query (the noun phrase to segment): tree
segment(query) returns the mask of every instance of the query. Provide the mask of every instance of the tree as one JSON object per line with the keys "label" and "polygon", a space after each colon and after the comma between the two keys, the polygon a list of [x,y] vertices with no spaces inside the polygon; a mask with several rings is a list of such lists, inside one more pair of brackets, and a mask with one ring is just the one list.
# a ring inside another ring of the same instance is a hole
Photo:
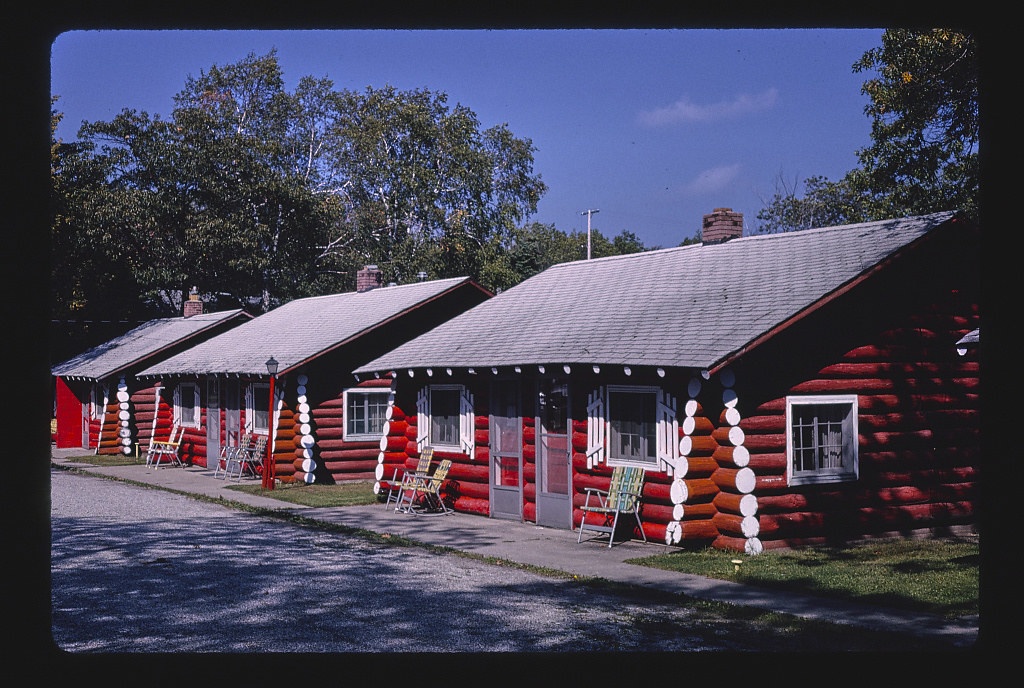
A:
{"label": "tree", "polygon": [[[79,133],[74,166],[55,176],[54,191],[73,211],[74,223],[65,229],[92,250],[96,265],[84,260],[88,254],[80,249],[59,262],[64,270],[73,267],[86,291],[96,292],[97,275],[109,275],[118,282],[122,298],[134,298],[167,314],[180,313],[181,300],[193,285],[213,301],[213,307],[256,306],[266,310],[281,301],[303,294],[303,288],[315,282],[313,261],[308,259],[331,223],[330,209],[297,172],[295,149],[289,147],[288,133],[295,102],[284,91],[280,70],[273,52],[188,78],[184,89],[176,95],[171,120],[150,117],[148,113],[125,110],[109,122],[85,123]],[[103,299],[110,308],[120,302]]]}
{"label": "tree", "polygon": [[871,100],[865,111],[872,119],[872,144],[858,153],[867,189],[880,205],[877,213],[888,217],[955,209],[976,215],[979,184],[978,150],[979,136],[979,75],[976,45],[972,35],[944,29],[918,30],[894,29],[883,32],[881,47],[870,50],[853,66],[856,72],[876,70],[877,76],[866,81],[862,90]]}
{"label": "tree", "polygon": [[[490,288],[504,290],[556,264],[587,259],[587,236],[585,232],[577,231],[567,234],[551,224],[533,222],[514,230],[511,247],[493,247],[485,255],[482,277]],[[599,230],[591,229],[591,256],[596,258],[640,252],[648,250],[634,233],[624,230],[609,241]]]}
{"label": "tree", "polygon": [[762,232],[788,231],[802,228],[882,219],[947,210],[957,210],[972,216],[978,213],[979,71],[974,36],[944,29],[920,30],[896,29],[883,32],[881,47],[867,51],[853,67],[854,72],[874,71],[877,75],[864,82],[861,91],[871,99],[864,112],[872,119],[871,145],[856,152],[860,165],[835,183],[823,177],[811,177],[804,181],[804,196],[799,196],[797,187],[779,186],[757,216]]}
{"label": "tree", "polygon": [[[463,106],[448,107],[446,94],[422,90],[401,92],[389,87],[361,92],[337,91],[330,80],[304,76],[293,93],[286,92],[275,51],[188,76],[168,120],[127,109],[108,122],[85,123],[75,144],[58,148],[53,187],[61,212],[54,224],[57,263],[79,294],[63,301],[69,309],[87,302],[115,307],[110,291],[167,314],[180,313],[181,300],[193,285],[219,307],[250,306],[265,310],[291,298],[353,289],[357,269],[370,262],[382,266],[387,281],[412,282],[422,270],[434,277],[466,275],[482,280],[484,264],[511,248],[514,229],[533,213],[546,187],[533,170],[533,143],[514,136],[505,124],[482,130],[473,111]],[[102,295],[92,268],[113,282]]]}
{"label": "tree", "polygon": [[448,107],[446,94],[422,90],[401,92],[389,87],[344,94],[332,148],[328,152],[332,167],[344,181],[340,196],[341,205],[357,236],[353,246],[363,260],[382,266],[386,279],[404,282],[421,270],[437,276],[467,275],[479,278],[488,244],[507,247],[514,227],[534,211],[546,185],[532,171],[534,147],[528,139],[516,139],[504,124],[482,131],[474,113],[464,106]]}
{"label": "tree", "polygon": [[853,170],[838,182],[832,182],[823,177],[811,177],[805,180],[803,197],[798,196],[798,184],[788,185],[780,174],[776,181],[776,192],[757,215],[760,224],[758,231],[764,233],[774,233],[864,221],[871,217],[869,196],[856,188],[864,184],[857,181],[862,173]]}

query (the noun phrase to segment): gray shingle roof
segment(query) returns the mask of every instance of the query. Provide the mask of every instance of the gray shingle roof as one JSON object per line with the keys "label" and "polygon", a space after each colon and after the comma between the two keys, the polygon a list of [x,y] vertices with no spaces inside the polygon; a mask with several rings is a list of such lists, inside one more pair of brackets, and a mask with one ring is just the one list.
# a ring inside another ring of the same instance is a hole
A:
{"label": "gray shingle roof", "polygon": [[118,337],[106,342],[52,367],[51,372],[54,376],[103,379],[135,365],[145,364],[146,360],[169,347],[212,327],[217,326],[243,314],[242,308],[227,311],[199,314],[186,318],[180,317],[151,320]]}
{"label": "gray shingle roof", "polygon": [[188,374],[267,374],[266,362],[272,355],[278,362],[281,373],[397,315],[470,281],[468,277],[460,277],[398,286],[381,287],[365,292],[353,292],[297,299],[284,304],[244,324],[141,371],[140,376]]}
{"label": "gray shingle roof", "polygon": [[594,364],[710,368],[761,335],[849,282],[914,240],[953,217],[953,212],[932,215],[734,239],[721,244],[688,246],[556,265],[355,370],[356,374],[431,367],[481,368],[528,364]]}

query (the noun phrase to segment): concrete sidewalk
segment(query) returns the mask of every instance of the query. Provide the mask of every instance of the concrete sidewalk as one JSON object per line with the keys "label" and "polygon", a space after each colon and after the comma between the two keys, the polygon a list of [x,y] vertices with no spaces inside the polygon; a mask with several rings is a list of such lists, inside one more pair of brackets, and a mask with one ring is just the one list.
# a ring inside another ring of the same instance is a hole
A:
{"label": "concrete sidewalk", "polygon": [[628,563],[629,559],[657,554],[668,549],[662,544],[627,541],[608,549],[606,540],[584,540],[578,545],[576,532],[466,514],[413,515],[397,513],[381,504],[351,507],[314,508],[286,503],[264,495],[251,495],[229,488],[237,482],[214,478],[213,471],[200,467],[172,467],[155,470],[142,465],[98,467],[69,460],[83,455],[83,450],[52,450],[52,465],[76,468],[95,475],[131,481],[165,489],[272,510],[293,511],[305,518],[406,538],[413,541],[522,564],[543,567],[585,577],[595,577],[621,583],[652,588],[704,600],[723,602],[790,614],[805,618],[869,628],[944,637],[961,647],[974,647],[978,636],[978,617],[950,620],[928,615],[855,604],[806,595],[760,589],[727,581],[661,570]]}

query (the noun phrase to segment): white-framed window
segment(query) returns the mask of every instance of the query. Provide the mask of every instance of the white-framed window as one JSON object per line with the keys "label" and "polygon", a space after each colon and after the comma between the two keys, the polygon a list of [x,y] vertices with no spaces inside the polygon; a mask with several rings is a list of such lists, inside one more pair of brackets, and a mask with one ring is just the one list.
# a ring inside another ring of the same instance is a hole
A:
{"label": "white-framed window", "polygon": [[657,403],[658,389],[653,387],[609,386],[607,392],[608,454],[610,464],[630,464],[653,465],[657,460]]}
{"label": "white-framed window", "polygon": [[417,444],[420,449],[425,446],[465,453],[472,459],[475,445],[474,426],[473,396],[463,385],[429,385],[420,390],[417,400]]}
{"label": "white-framed window", "polygon": [[174,391],[173,401],[175,422],[184,427],[198,428],[200,424],[200,407],[199,386],[193,382],[185,382],[178,385]]}
{"label": "white-framed window", "polygon": [[430,408],[429,443],[434,447],[458,447],[460,443],[460,388],[455,386],[430,386]]}
{"label": "white-framed window", "polygon": [[856,395],[830,395],[826,396],[800,396],[787,398],[787,478],[790,485],[842,482],[853,481],[858,478],[858,424]]}
{"label": "white-framed window", "polygon": [[269,383],[254,383],[247,388],[246,401],[246,429],[257,434],[269,434]]}
{"label": "white-framed window", "polygon": [[388,407],[388,400],[390,392],[377,389],[365,389],[353,388],[344,391],[345,419],[345,424],[343,436],[345,440],[378,440],[382,434]]}
{"label": "white-framed window", "polygon": [[675,399],[659,387],[632,385],[610,385],[596,389],[587,396],[587,467],[606,462],[610,465],[628,465],[657,470],[674,470],[679,456],[678,425]]}

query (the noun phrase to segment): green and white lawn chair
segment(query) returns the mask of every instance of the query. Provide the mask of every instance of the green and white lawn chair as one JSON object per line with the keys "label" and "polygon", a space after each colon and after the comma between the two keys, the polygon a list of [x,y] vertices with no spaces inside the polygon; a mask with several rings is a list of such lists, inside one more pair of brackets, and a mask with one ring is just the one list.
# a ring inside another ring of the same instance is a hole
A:
{"label": "green and white lawn chair", "polygon": [[[583,515],[579,528],[578,543],[582,542],[583,532],[586,530],[609,534],[608,548],[613,545],[616,530],[621,515],[627,515],[635,520],[643,541],[647,541],[639,514],[644,476],[644,468],[629,466],[616,466],[613,471],[608,491],[591,488],[585,488],[587,494],[585,503],[581,508]],[[588,519],[592,514],[598,518]],[[591,503],[592,496],[596,501]]]}

